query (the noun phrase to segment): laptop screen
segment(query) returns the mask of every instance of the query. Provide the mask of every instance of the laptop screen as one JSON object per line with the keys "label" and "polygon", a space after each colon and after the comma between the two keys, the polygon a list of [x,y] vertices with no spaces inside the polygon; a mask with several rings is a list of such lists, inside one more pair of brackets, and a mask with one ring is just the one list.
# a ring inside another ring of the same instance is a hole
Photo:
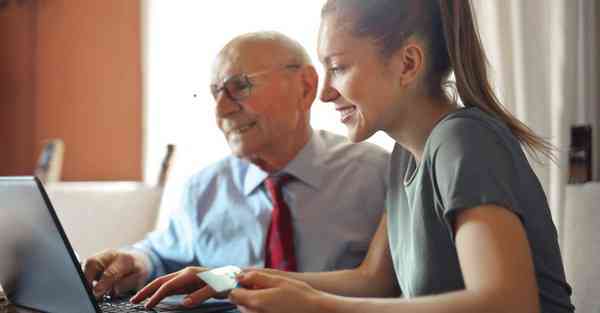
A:
{"label": "laptop screen", "polygon": [[47,312],[74,313],[89,313],[98,312],[96,303],[92,295],[86,287],[81,268],[42,186],[38,180],[32,177],[0,177],[0,283],[10,301],[19,306]]}

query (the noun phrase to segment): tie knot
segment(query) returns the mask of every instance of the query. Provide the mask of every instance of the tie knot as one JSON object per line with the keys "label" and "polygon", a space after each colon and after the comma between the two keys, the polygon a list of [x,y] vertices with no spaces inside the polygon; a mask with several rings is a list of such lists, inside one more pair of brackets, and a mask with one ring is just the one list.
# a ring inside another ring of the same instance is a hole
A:
{"label": "tie knot", "polygon": [[284,174],[276,176],[270,176],[266,179],[265,184],[269,193],[273,199],[273,201],[278,201],[282,199],[281,191],[283,186],[291,180],[293,176],[289,174]]}
{"label": "tie knot", "polygon": [[289,174],[282,174],[280,175],[267,177],[266,182],[267,185],[270,189],[269,185],[275,187],[275,189],[279,189],[285,185],[287,183],[293,178],[293,176]]}

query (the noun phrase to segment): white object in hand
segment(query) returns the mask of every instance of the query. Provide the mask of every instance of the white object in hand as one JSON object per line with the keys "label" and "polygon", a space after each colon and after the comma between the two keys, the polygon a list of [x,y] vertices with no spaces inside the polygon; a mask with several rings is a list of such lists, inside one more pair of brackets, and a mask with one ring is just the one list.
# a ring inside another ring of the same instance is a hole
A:
{"label": "white object in hand", "polygon": [[230,290],[237,287],[238,284],[235,278],[237,274],[241,273],[241,268],[234,266],[225,266],[196,274],[201,279],[214,290],[219,293]]}

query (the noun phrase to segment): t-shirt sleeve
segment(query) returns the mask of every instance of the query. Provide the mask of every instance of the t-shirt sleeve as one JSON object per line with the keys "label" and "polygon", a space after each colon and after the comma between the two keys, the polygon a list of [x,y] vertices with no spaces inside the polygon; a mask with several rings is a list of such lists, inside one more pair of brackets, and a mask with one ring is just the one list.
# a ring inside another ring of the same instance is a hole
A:
{"label": "t-shirt sleeve", "polygon": [[452,235],[455,216],[462,210],[476,207],[487,204],[494,204],[512,211],[521,217],[522,213],[520,208],[516,206],[515,188],[518,188],[518,178],[514,161],[509,145],[511,141],[501,137],[497,130],[493,130],[483,122],[468,118],[457,118],[445,122],[436,132],[431,148],[432,175],[438,199],[441,204],[441,213]]}

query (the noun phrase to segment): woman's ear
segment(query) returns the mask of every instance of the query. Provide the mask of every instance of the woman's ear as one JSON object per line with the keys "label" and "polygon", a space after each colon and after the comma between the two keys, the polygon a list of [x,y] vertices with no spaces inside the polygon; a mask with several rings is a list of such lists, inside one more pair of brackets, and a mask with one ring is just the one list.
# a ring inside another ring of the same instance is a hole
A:
{"label": "woman's ear", "polygon": [[394,70],[399,83],[404,87],[415,84],[420,76],[424,69],[425,59],[423,44],[419,41],[409,38],[403,47],[397,51],[391,56],[390,65]]}

